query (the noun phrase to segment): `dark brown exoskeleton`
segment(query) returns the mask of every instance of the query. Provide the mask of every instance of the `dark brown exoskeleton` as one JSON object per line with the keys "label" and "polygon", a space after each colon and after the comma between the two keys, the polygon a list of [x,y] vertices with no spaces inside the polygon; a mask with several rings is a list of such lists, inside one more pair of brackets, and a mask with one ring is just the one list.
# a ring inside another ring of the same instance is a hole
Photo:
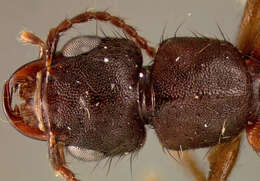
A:
{"label": "dark brown exoskeleton", "polygon": [[[41,46],[41,55],[40,59],[25,65],[16,71],[5,84],[4,95],[4,107],[12,125],[22,133],[30,137],[41,140],[48,141],[50,161],[55,171],[70,181],[77,181],[73,172],[67,168],[63,149],[66,148],[71,155],[80,160],[94,161],[109,157],[119,156],[137,151],[144,145],[146,133],[143,125],[148,124],[153,126],[163,147],[169,150],[185,151],[191,149],[214,146],[209,156],[211,170],[209,175],[208,180],[226,180],[235,162],[239,148],[241,130],[246,128],[249,142],[256,151],[260,151],[259,91],[260,53],[260,41],[259,34],[250,34],[254,37],[249,43],[253,46],[246,50],[240,46],[241,52],[231,44],[225,41],[207,38],[200,38],[176,37],[165,40],[161,43],[157,52],[147,44],[146,40],[138,35],[135,29],[128,25],[121,19],[106,12],[86,12],[71,19],[64,21],[50,31],[46,43],[31,33],[27,32],[22,33],[21,37],[24,41]],[[82,36],[74,38],[64,45],[61,51],[56,52],[56,47],[61,33],[72,27],[73,24],[85,22],[93,19],[107,21],[122,29],[137,42],[122,38],[103,38],[95,36]],[[154,58],[154,64],[144,68],[140,47],[145,49],[150,56]],[[193,169],[192,171],[199,180],[206,180],[206,178]],[[255,4],[255,16],[259,16],[259,0]]]}

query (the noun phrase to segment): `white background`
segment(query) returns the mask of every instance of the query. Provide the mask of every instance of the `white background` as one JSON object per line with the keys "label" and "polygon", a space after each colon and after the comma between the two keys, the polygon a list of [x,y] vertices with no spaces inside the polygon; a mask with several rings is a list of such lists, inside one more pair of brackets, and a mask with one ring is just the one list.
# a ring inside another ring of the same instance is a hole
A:
{"label": "white background", "polygon": [[[238,0],[198,0],[194,1],[186,0],[134,0],[130,1],[116,0],[76,0],[72,1],[64,0],[46,0],[42,1],[30,0],[25,1],[17,0],[1,0],[0,13],[1,31],[0,36],[1,44],[0,42],[1,62],[0,71],[1,77],[0,82],[2,86],[5,80],[20,66],[38,57],[38,47],[34,47],[17,41],[18,33],[22,30],[29,30],[35,33],[45,40],[48,30],[52,27],[57,25],[64,18],[73,16],[90,8],[94,8],[98,10],[103,10],[107,9],[113,14],[124,18],[128,24],[134,25],[139,30],[140,34],[144,36],[150,41],[152,45],[157,46],[160,41],[164,26],[166,29],[166,37],[172,37],[178,26],[183,23],[177,35],[192,36],[191,30],[207,36],[222,38],[216,24],[218,24],[229,40],[235,44],[236,36],[243,9],[243,7]],[[129,163],[129,158],[127,157],[122,161],[112,163],[108,176],[106,176],[107,168],[104,161],[93,171],[95,163],[80,162],[67,156],[71,167],[82,181],[117,181],[121,180],[128,181],[144,181],[151,177],[155,177],[157,181],[181,180],[186,181],[192,180],[189,174],[183,170],[179,164],[175,163],[168,155],[164,154],[153,130],[149,130],[147,142],[137,158],[133,162],[133,177],[131,178]],[[30,139],[20,134],[8,124],[6,118],[1,109],[0,132],[0,180],[11,181],[51,181],[62,180],[60,177],[56,178],[48,161],[47,148],[47,143]],[[239,160],[229,180],[232,181],[257,181],[260,177],[260,159],[250,147],[245,139],[242,144]],[[95,26],[93,23],[80,26],[76,26],[75,30],[63,37],[70,39],[73,35],[86,34],[95,34]],[[207,163],[207,159],[202,159],[206,151],[204,150],[200,155],[200,164],[206,169]],[[114,29],[110,26],[102,25],[108,34]],[[145,57],[146,61],[150,59]]]}

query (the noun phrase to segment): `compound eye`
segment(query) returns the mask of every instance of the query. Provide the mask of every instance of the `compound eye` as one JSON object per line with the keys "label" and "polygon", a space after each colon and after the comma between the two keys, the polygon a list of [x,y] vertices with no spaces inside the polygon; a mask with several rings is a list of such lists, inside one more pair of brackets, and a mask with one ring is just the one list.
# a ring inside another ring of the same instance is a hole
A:
{"label": "compound eye", "polygon": [[75,146],[68,146],[67,149],[70,154],[77,159],[85,161],[97,161],[101,160],[106,157],[105,154],[94,150],[83,148],[82,148]]}
{"label": "compound eye", "polygon": [[101,40],[99,37],[93,36],[80,36],[72,39],[63,46],[62,52],[63,56],[67,57],[71,57],[83,54],[84,53],[86,53],[97,47],[100,44]]}

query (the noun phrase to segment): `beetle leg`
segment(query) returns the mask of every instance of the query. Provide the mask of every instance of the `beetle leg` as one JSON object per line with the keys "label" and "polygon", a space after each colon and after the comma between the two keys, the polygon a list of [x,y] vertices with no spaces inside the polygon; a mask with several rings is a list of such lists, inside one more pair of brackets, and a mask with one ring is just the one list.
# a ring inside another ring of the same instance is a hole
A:
{"label": "beetle leg", "polygon": [[196,161],[194,157],[191,153],[190,151],[183,151],[182,156],[183,154],[181,162],[183,163],[184,167],[188,169],[192,174],[196,180],[197,181],[206,181],[206,179],[205,175],[202,170],[197,166],[199,165]]}
{"label": "beetle leg", "polygon": [[193,154],[192,156],[190,152],[191,151],[183,151],[183,160],[182,158],[184,166],[191,172],[197,181],[206,181],[206,178],[204,173],[203,172],[198,166],[199,165],[194,158]]}
{"label": "beetle leg", "polygon": [[68,181],[79,181],[79,180],[75,178],[75,174],[70,170],[66,167],[66,163],[64,154],[63,149],[64,145],[62,142],[58,142],[57,143],[56,138],[53,132],[50,132],[49,137],[49,158],[52,166],[55,171],[57,176],[60,175],[64,177]]}
{"label": "beetle leg", "polygon": [[239,136],[232,140],[231,142],[220,144],[212,148],[208,157],[208,158],[210,165],[210,170],[209,174],[208,181],[226,181],[232,169],[235,164],[239,151],[241,138],[240,134]]}
{"label": "beetle leg", "polygon": [[251,121],[249,121],[249,123],[246,128],[247,136],[248,141],[252,147],[256,152],[259,152],[260,150],[260,138],[259,140],[260,136],[260,120],[258,117],[258,119]]}
{"label": "beetle leg", "polygon": [[238,49],[239,49],[245,54],[260,58],[260,0],[248,0],[247,3],[242,20],[241,19],[240,30],[238,34]]}
{"label": "beetle leg", "polygon": [[[248,68],[253,75],[255,84],[256,85],[255,89],[255,95],[257,95],[256,99],[259,100],[259,87],[260,81],[259,72],[260,68],[259,64],[260,58],[260,0],[248,0],[240,26],[240,30],[238,36],[238,48],[245,54],[251,56],[246,61]],[[260,118],[258,114],[254,120],[249,120],[246,128],[248,141],[255,151],[260,151],[260,140],[259,142],[260,135]],[[256,103],[259,104],[259,101]]]}
{"label": "beetle leg", "polygon": [[206,181],[206,179],[205,175],[201,169],[198,165],[199,165],[196,160],[194,156],[191,151],[186,150],[184,151],[176,151],[171,150],[169,153],[173,158],[181,164],[182,164],[182,166],[190,172],[195,179],[197,181]]}

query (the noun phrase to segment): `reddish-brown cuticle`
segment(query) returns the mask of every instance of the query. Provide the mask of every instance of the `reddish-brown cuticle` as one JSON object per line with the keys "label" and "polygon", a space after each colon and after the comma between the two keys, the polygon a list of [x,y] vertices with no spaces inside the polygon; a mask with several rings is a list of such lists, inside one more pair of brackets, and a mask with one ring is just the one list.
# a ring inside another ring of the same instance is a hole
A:
{"label": "reddish-brown cuticle", "polygon": [[32,127],[25,123],[22,116],[21,116],[16,108],[14,110],[11,106],[12,97],[11,96],[9,84],[11,82],[7,81],[5,84],[4,91],[4,100],[3,102],[5,110],[6,115],[8,115],[10,122],[18,131],[27,136],[40,140],[47,140],[47,135],[37,127]]}
{"label": "reddish-brown cuticle", "polygon": [[[4,92],[4,106],[6,114],[10,117],[10,123],[18,130],[22,133],[30,137],[41,140],[47,140],[47,134],[42,131],[38,128],[38,124],[36,120],[33,120],[34,116],[34,107],[32,101],[34,95],[35,89],[36,76],[37,72],[44,68],[44,63],[41,59],[30,63],[24,66],[14,73],[12,77],[5,83]],[[17,93],[24,102],[19,105],[15,106],[15,108],[12,108],[12,102],[13,96],[16,91],[20,91]]]}
{"label": "reddish-brown cuticle", "polygon": [[260,120],[255,121],[257,122],[251,123],[251,125],[248,125],[246,129],[248,142],[249,142],[253,149],[259,152],[260,150]]}
{"label": "reddish-brown cuticle", "polygon": [[143,37],[139,36],[134,28],[126,24],[123,19],[111,15],[107,12],[86,12],[64,21],[55,28],[54,28],[50,31],[46,42],[48,51],[47,53],[47,57],[50,57],[50,63],[52,59],[51,51],[52,52],[56,50],[56,46],[60,36],[60,33],[63,32],[72,27],[73,24],[85,22],[94,19],[102,21],[108,21],[119,28],[122,28],[129,36],[134,38],[139,46],[145,50],[146,50],[147,54],[152,57],[155,55],[155,50],[154,48],[149,46],[147,42]]}

